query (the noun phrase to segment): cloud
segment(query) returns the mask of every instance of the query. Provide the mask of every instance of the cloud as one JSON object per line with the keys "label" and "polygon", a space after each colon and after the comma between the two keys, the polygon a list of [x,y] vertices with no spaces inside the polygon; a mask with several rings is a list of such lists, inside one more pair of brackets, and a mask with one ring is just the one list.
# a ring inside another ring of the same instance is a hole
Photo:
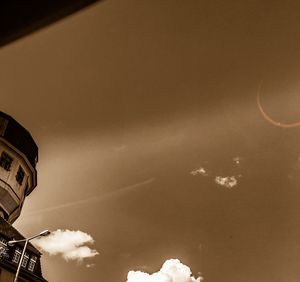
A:
{"label": "cloud", "polygon": [[118,147],[113,147],[114,151],[118,152],[123,151],[125,150],[127,146],[123,144],[124,145],[116,146]]}
{"label": "cloud", "polygon": [[201,168],[193,170],[189,173],[192,174],[193,176],[197,176],[195,175],[199,174],[203,176],[207,176],[208,175],[206,171],[203,167],[199,167]]}
{"label": "cloud", "polygon": [[237,180],[235,176],[230,176],[224,177],[220,176],[216,176],[215,178],[215,182],[219,185],[223,186],[230,189],[231,188],[237,185]]}
{"label": "cloud", "polygon": [[77,231],[63,230],[58,229],[49,235],[45,237],[41,237],[33,241],[33,244],[38,248],[46,252],[51,255],[61,255],[66,260],[74,260],[81,261],[86,258],[90,258],[100,254],[95,250],[85,245],[88,244],[93,244],[94,242],[93,238],[88,234],[81,231]]}
{"label": "cloud", "polygon": [[127,278],[127,282],[200,282],[202,278],[200,277],[197,278],[193,277],[191,271],[189,267],[183,264],[177,259],[168,259],[163,265],[159,271],[152,274],[150,274],[140,271],[129,271]]}
{"label": "cloud", "polygon": [[30,211],[26,214],[23,214],[23,218],[27,216],[40,215],[43,213],[49,212],[61,209],[63,209],[76,206],[108,200],[114,197],[119,196],[120,196],[136,189],[144,186],[150,184],[156,180],[156,178],[152,177],[141,182],[137,182],[137,183],[114,190],[105,194],[101,196],[95,196],[84,199],[79,200],[77,201],[69,202],[54,206],[32,211]]}
{"label": "cloud", "polygon": [[233,162],[238,165],[240,164],[241,160],[241,158],[239,157],[235,157],[234,159],[233,157]]}

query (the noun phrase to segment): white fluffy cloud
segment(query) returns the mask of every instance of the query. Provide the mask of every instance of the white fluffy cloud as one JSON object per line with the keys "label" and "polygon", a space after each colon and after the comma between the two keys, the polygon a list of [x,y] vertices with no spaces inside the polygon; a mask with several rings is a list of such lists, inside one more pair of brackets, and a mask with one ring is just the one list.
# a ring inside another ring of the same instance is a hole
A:
{"label": "white fluffy cloud", "polygon": [[170,259],[166,261],[158,272],[151,274],[146,273],[141,271],[129,271],[127,278],[127,282],[200,282],[202,278],[200,277],[197,278],[193,277],[191,271],[189,267],[183,264],[177,259]]}
{"label": "white fluffy cloud", "polygon": [[215,182],[219,185],[223,186],[227,188],[231,188],[237,185],[237,180],[235,176],[230,176],[224,177],[220,176],[216,176],[215,178]]}
{"label": "white fluffy cloud", "polygon": [[88,234],[81,231],[77,231],[63,230],[58,229],[49,235],[45,237],[41,237],[33,241],[34,245],[43,251],[47,252],[51,255],[55,255],[60,254],[64,259],[69,260],[75,260],[80,261],[86,258],[90,258],[99,254],[96,250],[92,249],[85,244],[93,244],[94,242],[93,238]]}

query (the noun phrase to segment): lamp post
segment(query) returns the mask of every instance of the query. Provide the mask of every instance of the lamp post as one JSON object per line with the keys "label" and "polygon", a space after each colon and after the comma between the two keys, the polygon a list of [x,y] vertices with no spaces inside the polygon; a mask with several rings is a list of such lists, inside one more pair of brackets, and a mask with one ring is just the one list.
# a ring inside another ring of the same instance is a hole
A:
{"label": "lamp post", "polygon": [[51,232],[48,230],[44,230],[38,234],[31,237],[19,240],[12,240],[7,243],[10,247],[11,246],[17,243],[25,242],[21,256],[18,264],[17,271],[15,277],[14,282],[17,282],[21,266],[22,262],[26,249],[28,242],[33,239],[42,236],[46,236],[50,234]]}

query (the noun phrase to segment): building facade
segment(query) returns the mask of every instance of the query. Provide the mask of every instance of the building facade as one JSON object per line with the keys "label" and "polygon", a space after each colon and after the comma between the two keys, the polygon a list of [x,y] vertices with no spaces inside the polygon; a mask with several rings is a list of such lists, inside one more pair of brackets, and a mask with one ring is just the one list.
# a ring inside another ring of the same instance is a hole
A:
{"label": "building facade", "polygon": [[[38,148],[36,144],[28,131],[10,116],[0,111],[0,282],[11,282],[13,281],[23,248],[22,244],[12,246],[8,246],[7,242],[11,240],[19,240],[25,238],[11,225],[20,215],[25,198],[33,191],[37,184],[37,177],[36,164],[38,160]],[[46,281],[42,276],[40,260],[41,254],[33,245],[28,244],[21,266],[19,281]]]}

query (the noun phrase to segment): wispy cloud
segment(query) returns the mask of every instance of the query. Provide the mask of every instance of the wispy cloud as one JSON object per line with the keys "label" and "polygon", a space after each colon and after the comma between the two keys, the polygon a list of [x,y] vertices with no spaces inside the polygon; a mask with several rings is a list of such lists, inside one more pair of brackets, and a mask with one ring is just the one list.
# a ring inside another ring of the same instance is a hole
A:
{"label": "wispy cloud", "polygon": [[94,242],[93,238],[88,234],[82,231],[78,231],[62,230],[58,229],[49,235],[45,237],[41,237],[33,241],[34,245],[41,250],[46,252],[51,255],[61,255],[66,260],[72,260],[81,261],[86,258],[90,258],[95,256],[99,254],[97,250],[91,248],[86,244],[93,244]]}
{"label": "wispy cloud", "polygon": [[101,196],[96,196],[76,201],[64,203],[59,205],[54,206],[28,212],[28,213],[23,215],[23,217],[37,215],[42,213],[49,212],[57,210],[71,207],[85,204],[107,200],[114,197],[119,196],[126,193],[130,191],[134,191],[135,189],[151,183],[155,181],[157,179],[153,178],[149,178],[149,179],[127,186],[126,186],[105,194]]}
{"label": "wispy cloud", "polygon": [[215,179],[215,183],[217,183],[217,184],[225,187],[230,189],[231,188],[232,188],[238,184],[237,179],[235,176],[230,176],[224,177],[220,176],[216,176]]}
{"label": "wispy cloud", "polygon": [[197,175],[208,176],[208,174],[206,170],[202,167],[200,167],[200,168],[192,170],[190,173],[191,175],[195,176]]}
{"label": "wispy cloud", "polygon": [[168,259],[163,265],[159,271],[152,274],[150,274],[140,271],[130,271],[127,276],[127,282],[200,282],[202,278],[200,277],[196,278],[192,276],[191,269],[187,266],[183,264],[177,259]]}
{"label": "wispy cloud", "polygon": [[125,150],[127,146],[123,144],[124,145],[116,146],[118,147],[113,147],[114,151],[119,152]]}

